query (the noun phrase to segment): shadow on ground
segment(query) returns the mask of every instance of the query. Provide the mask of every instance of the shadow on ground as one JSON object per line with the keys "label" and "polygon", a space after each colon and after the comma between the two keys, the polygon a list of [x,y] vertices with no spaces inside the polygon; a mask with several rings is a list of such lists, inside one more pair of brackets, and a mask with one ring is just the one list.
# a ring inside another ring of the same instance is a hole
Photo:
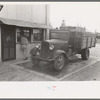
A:
{"label": "shadow on ground", "polygon": [[96,59],[91,57],[88,61],[84,60],[86,61],[82,60],[79,56],[75,56],[71,59],[66,61],[67,62],[64,68],[60,71],[55,71],[53,68],[53,61],[52,63],[40,62],[41,63],[37,66],[33,66],[31,62],[31,61],[18,64],[16,65],[21,66],[28,69],[33,70],[37,72],[52,76],[53,77],[58,78],[58,79],[62,77],[67,74],[71,73],[76,70],[78,70],[78,69],[83,67],[88,64],[94,60]]}

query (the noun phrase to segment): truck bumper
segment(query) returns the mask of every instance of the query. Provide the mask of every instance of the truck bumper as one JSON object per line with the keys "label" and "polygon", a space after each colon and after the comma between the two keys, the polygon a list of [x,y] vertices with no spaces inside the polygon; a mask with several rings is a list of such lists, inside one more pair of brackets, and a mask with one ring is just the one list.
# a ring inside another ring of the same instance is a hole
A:
{"label": "truck bumper", "polygon": [[46,58],[47,59],[42,58],[39,56],[35,56],[31,55],[32,61],[34,59],[35,60],[39,60],[49,62],[54,61],[54,59]]}

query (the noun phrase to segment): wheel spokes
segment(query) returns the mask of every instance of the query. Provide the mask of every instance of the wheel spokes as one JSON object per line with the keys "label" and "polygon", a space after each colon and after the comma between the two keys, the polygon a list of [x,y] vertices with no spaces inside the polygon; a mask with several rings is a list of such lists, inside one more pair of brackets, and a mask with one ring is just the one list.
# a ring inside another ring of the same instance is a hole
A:
{"label": "wheel spokes", "polygon": [[62,68],[64,64],[64,60],[63,57],[60,56],[58,60],[58,67],[61,68]]}

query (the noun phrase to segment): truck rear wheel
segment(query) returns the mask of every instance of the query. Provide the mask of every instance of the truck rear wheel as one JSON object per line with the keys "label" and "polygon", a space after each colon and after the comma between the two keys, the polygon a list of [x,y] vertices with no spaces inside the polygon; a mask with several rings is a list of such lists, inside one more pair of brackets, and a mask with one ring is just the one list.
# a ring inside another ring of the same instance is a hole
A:
{"label": "truck rear wheel", "polygon": [[87,49],[83,49],[81,53],[81,56],[83,60],[88,60],[89,58],[90,52],[88,48]]}
{"label": "truck rear wheel", "polygon": [[61,54],[55,59],[54,64],[54,69],[58,71],[60,70],[64,67],[65,63],[65,56],[62,54]]}

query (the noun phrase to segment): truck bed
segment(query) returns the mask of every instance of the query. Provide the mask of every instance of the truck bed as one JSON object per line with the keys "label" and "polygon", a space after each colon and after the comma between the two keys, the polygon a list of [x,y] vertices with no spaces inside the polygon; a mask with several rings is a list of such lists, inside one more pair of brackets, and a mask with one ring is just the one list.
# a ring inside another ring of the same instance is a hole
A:
{"label": "truck bed", "polygon": [[96,43],[96,34],[91,33],[87,32],[86,32],[82,34],[82,40],[81,49],[89,48],[94,47],[95,47]]}

